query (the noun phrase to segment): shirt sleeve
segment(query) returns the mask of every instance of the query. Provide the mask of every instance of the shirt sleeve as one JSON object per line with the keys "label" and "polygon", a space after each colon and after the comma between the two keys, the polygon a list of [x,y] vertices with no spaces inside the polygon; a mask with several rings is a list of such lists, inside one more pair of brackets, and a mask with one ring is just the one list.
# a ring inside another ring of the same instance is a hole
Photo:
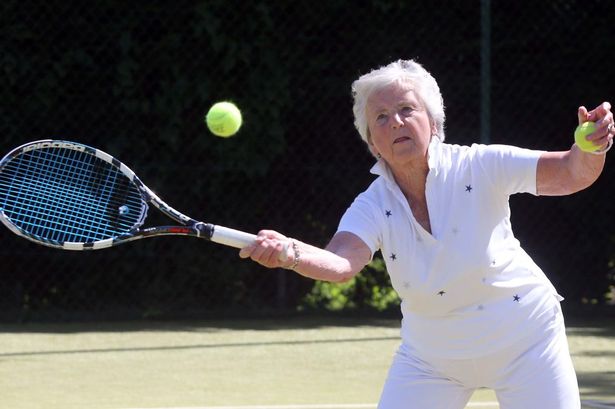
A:
{"label": "shirt sleeve", "polygon": [[478,145],[477,154],[481,162],[483,169],[495,187],[499,190],[508,195],[519,193],[529,193],[537,196],[536,177],[538,160],[544,151],[533,150],[505,145]]}
{"label": "shirt sleeve", "polygon": [[343,215],[338,226],[337,232],[349,232],[354,234],[360,238],[370,249],[372,257],[376,251],[381,247],[381,230],[378,223],[380,219],[379,213],[376,206],[373,201],[369,200],[367,192],[362,192],[353,202]]}

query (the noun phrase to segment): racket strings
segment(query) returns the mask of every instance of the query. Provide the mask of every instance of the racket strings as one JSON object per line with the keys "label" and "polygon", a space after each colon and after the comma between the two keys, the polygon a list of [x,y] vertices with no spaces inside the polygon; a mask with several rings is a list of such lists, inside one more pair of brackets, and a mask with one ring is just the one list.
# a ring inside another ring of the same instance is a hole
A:
{"label": "racket strings", "polygon": [[[101,210],[97,208],[99,203],[91,200],[87,200],[88,207],[79,208],[75,206],[85,204],[90,186],[80,185],[74,177],[79,173],[71,173],[67,170],[79,163],[66,156],[64,163],[71,165],[63,167],[61,172],[53,174],[50,166],[52,162],[42,156],[44,167],[38,176],[31,170],[35,171],[39,169],[31,166],[26,168],[26,176],[31,180],[29,192],[37,195],[35,196],[30,195],[16,200],[22,200],[26,205],[34,199],[39,201],[49,212],[46,219],[36,218],[30,223],[24,220],[29,226],[43,230],[53,231],[54,234],[69,233],[75,233],[80,229],[94,235],[98,229],[102,226],[94,216]],[[66,224],[62,230],[63,225],[58,225],[58,221],[62,216],[71,224]],[[33,216],[32,210],[36,209],[37,203],[33,202],[34,206],[29,206],[27,216]],[[55,240],[62,240],[62,238],[53,235],[49,238]],[[89,174],[83,174],[82,180],[89,180]],[[40,232],[36,231],[32,232],[36,234]]]}
{"label": "racket strings", "polygon": [[[92,227],[96,228],[102,226],[94,216],[101,210],[97,206],[104,202],[104,196],[97,195],[103,200],[97,202],[90,199],[85,202],[88,207],[80,208],[76,205],[83,205],[88,196],[87,189],[75,182],[76,173],[68,172],[70,167],[64,166],[62,171],[52,175],[48,158],[43,158],[43,165],[37,179],[33,179],[32,169],[37,170],[37,166],[26,166],[25,168],[28,180],[34,180],[36,184],[30,183],[30,195],[26,189],[21,196],[17,195],[17,200],[23,200],[26,204],[25,221],[32,220],[36,223],[29,223],[30,227],[37,227],[42,230],[47,230],[53,234],[65,232],[74,233],[80,228],[85,230],[92,234]],[[47,210],[46,218],[34,217],[33,210],[42,205]],[[58,222],[60,216],[71,223],[65,226],[59,225],[60,229],[52,227]],[[93,180],[85,172],[83,180]],[[55,240],[60,238],[52,235],[48,238]],[[66,186],[72,186],[74,189],[67,189]],[[40,184],[41,180],[47,183]],[[77,223],[86,223],[81,226]]]}
{"label": "racket strings", "polygon": [[[56,209],[61,209],[67,212],[66,216],[68,217],[72,207],[71,203],[77,203],[83,196],[83,188],[76,186],[73,190],[66,183],[59,180],[50,178],[46,179],[46,183],[40,183],[45,174],[36,174],[30,170],[26,169],[23,174],[27,179],[22,180],[20,185],[21,189],[15,191],[12,189],[8,191],[9,204],[19,205],[25,208],[38,204],[32,201],[38,200],[42,205],[46,206],[49,212],[53,214]],[[10,177],[0,177],[1,182],[14,187],[14,182]],[[76,219],[86,220],[87,214],[75,214]]]}
{"label": "racket strings", "polygon": [[3,198],[2,209],[15,225],[33,235],[57,242],[89,242],[107,239],[130,231],[141,223],[146,206],[141,197],[137,188],[121,171],[105,161],[89,153],[70,149],[50,148],[30,151],[13,158],[2,170],[0,177],[0,193]]}
{"label": "racket strings", "polygon": [[[63,210],[63,215],[68,219],[72,218],[70,205],[76,198],[71,190],[60,188],[65,184],[57,183],[48,177],[47,160],[42,161],[44,166],[33,166],[34,162],[27,162],[24,157],[22,161],[14,162],[19,166],[15,169],[22,172],[22,176],[26,178],[20,185],[13,202],[17,207],[21,202],[20,212],[12,212],[13,218],[21,216],[22,227],[33,229],[32,233],[37,234],[41,230],[48,231],[50,239],[57,239],[54,235],[71,229],[62,230],[54,227],[58,225],[58,217],[62,214],[57,210]],[[44,218],[37,214],[35,209],[45,209],[47,213]]]}

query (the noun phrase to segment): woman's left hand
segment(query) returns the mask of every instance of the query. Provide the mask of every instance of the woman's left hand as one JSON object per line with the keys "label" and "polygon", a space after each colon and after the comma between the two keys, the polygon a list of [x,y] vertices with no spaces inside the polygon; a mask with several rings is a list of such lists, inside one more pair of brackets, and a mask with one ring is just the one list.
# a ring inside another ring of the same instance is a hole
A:
{"label": "woman's left hand", "polygon": [[579,125],[585,122],[590,121],[595,123],[597,128],[588,140],[592,140],[603,149],[607,147],[610,142],[611,144],[615,133],[615,128],[613,115],[611,111],[611,104],[605,101],[589,112],[584,106],[579,107],[578,114]]}

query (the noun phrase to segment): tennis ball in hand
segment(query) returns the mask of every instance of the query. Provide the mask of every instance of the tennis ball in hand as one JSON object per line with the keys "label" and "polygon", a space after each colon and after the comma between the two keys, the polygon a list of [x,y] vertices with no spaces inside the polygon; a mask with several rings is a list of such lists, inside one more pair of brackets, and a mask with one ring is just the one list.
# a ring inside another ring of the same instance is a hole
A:
{"label": "tennis ball in hand", "polygon": [[596,130],[596,126],[594,122],[589,121],[583,123],[577,127],[574,133],[575,143],[582,151],[588,152],[592,152],[600,149],[600,146],[594,145],[592,141],[587,141],[586,136],[590,134]]}
{"label": "tennis ball in hand", "polygon": [[222,137],[229,137],[234,135],[238,131],[242,124],[242,116],[240,111],[234,103],[225,101],[216,103],[210,108],[206,116],[205,121],[209,130],[215,135]]}

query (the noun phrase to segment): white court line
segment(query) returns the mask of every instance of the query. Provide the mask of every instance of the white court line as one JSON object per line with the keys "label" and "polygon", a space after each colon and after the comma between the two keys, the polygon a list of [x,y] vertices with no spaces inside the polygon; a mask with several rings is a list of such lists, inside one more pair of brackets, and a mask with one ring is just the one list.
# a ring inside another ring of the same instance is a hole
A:
{"label": "white court line", "polygon": [[[145,408],[128,408],[131,409],[376,409],[377,404],[373,403],[374,404],[324,404],[282,405],[256,405],[234,406],[212,406],[190,407],[167,407]],[[498,406],[498,402],[471,402],[465,407],[469,408],[486,407]]]}
{"label": "white court line", "polygon": [[[255,405],[233,406],[211,406],[189,407],[173,407],[141,408],[128,408],[131,409],[376,409],[377,404],[314,404],[292,405]],[[581,402],[583,406],[599,409],[615,409],[615,404],[610,404],[589,400],[583,400]],[[468,402],[467,408],[489,407],[498,406],[498,402]]]}

